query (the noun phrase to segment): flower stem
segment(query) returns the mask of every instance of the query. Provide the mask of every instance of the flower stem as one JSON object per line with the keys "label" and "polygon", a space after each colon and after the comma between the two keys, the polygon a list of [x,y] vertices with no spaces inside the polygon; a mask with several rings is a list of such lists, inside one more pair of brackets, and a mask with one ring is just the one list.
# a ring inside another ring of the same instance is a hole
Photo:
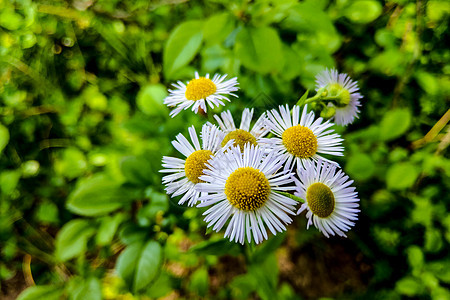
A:
{"label": "flower stem", "polygon": [[305,200],[299,197],[286,192],[277,191],[277,193],[281,194],[285,196],[298,202],[304,203],[305,201]]}

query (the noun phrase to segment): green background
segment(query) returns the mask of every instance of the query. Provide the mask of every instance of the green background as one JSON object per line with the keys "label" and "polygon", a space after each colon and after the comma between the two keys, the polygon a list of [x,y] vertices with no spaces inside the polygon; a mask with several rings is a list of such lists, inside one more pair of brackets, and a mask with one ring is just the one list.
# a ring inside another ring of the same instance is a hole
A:
{"label": "green background", "polygon": [[[1,299],[14,299],[25,289],[18,299],[178,299],[309,299],[322,298],[400,299],[404,297],[427,299],[450,299],[450,259],[447,253],[450,239],[449,190],[450,161],[447,148],[449,144],[450,52],[447,44],[450,1],[309,0],[205,1],[162,0],[88,1],[0,1],[0,254]],[[294,104],[307,89],[314,89],[314,76],[326,67],[335,67],[358,81],[363,97],[360,118],[350,126],[335,128],[345,137],[345,156],[338,161],[355,182],[361,201],[360,219],[347,238],[326,238],[314,228],[307,231],[304,215],[299,215],[287,231],[249,250],[222,238],[223,233],[206,232],[200,209],[182,207],[165,195],[160,174],[162,155],[178,155],[169,142],[180,132],[186,134],[191,123],[199,130],[205,119],[186,110],[172,120],[162,102],[172,81],[191,79],[196,69],[202,74],[215,72],[237,76],[240,84],[239,98],[226,106],[239,117],[243,107],[254,107],[257,114],[283,103]]]}

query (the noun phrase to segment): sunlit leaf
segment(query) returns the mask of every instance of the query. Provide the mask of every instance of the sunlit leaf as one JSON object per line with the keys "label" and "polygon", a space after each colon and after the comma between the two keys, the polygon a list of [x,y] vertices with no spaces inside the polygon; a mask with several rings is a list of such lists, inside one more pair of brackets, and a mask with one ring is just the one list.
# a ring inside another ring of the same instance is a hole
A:
{"label": "sunlit leaf", "polygon": [[199,21],[187,21],[177,26],[172,32],[167,42],[164,52],[163,60],[164,72],[168,78],[172,78],[175,72],[190,62],[198,52],[203,39],[203,22]]}
{"label": "sunlit leaf", "polygon": [[282,45],[277,32],[273,28],[267,27],[259,27],[257,28],[243,28],[238,34],[236,38],[235,51],[236,54],[239,58],[244,66],[252,70],[262,73],[275,73],[281,70],[283,64]]}

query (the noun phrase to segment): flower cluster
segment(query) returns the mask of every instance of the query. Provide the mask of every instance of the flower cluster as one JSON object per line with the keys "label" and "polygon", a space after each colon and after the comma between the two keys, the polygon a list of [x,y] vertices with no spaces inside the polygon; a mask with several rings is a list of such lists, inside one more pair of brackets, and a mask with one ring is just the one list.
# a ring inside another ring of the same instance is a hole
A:
{"label": "flower cluster", "polygon": [[[225,227],[225,237],[242,244],[246,241],[259,243],[268,238],[268,230],[274,235],[285,230],[296,215],[306,210],[307,228],[312,224],[327,237],[331,235],[345,236],[357,219],[359,200],[352,181],[340,169],[334,158],[343,155],[342,137],[333,129],[334,124],[349,125],[357,116],[360,96],[356,83],[345,74],[339,74],[334,70],[327,70],[317,76],[317,94],[310,98],[303,97],[292,108],[287,105],[266,111],[252,124],[254,110],[245,108],[238,128],[231,112],[227,111],[213,117],[218,126],[209,121],[203,125],[199,138],[193,126],[188,129],[190,141],[182,134],[178,134],[172,144],[185,158],[163,157],[162,172],[167,174],[163,178],[167,193],[173,197],[180,196],[179,204],[208,208],[203,214],[207,226],[218,232]],[[197,72],[194,79],[185,84],[179,81],[164,102],[170,107],[174,107],[171,113],[172,118],[190,106],[195,113],[202,111],[206,114],[207,104],[211,107],[222,105],[229,95],[237,97],[233,92],[238,90],[236,77],[225,81],[226,75],[215,75],[211,80],[208,75],[200,78]],[[319,118],[314,111],[307,111],[312,107],[321,111]]]}

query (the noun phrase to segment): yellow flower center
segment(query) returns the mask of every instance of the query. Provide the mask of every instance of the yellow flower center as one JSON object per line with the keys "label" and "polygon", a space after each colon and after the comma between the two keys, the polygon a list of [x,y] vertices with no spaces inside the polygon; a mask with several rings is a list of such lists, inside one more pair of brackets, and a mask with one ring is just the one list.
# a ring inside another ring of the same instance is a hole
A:
{"label": "yellow flower center", "polygon": [[233,145],[235,146],[239,146],[242,153],[244,150],[244,145],[248,143],[255,146],[257,145],[256,138],[249,132],[242,129],[237,129],[237,130],[229,132],[225,137],[221,145],[223,148],[226,144],[226,143],[232,139],[234,139],[234,141]]}
{"label": "yellow flower center", "polygon": [[321,218],[325,218],[331,215],[334,210],[335,204],[335,199],[333,193],[329,187],[322,183],[314,183],[308,187],[306,195],[306,199],[309,207],[313,214],[314,214]]}
{"label": "yellow flower center", "polygon": [[309,128],[300,125],[296,125],[285,130],[282,135],[282,141],[288,152],[298,157],[303,158],[310,158],[316,153],[318,145],[316,136],[314,134]]}
{"label": "yellow flower center", "polygon": [[196,101],[201,99],[205,99],[206,97],[211,95],[215,93],[217,89],[216,85],[213,81],[209,79],[204,77],[201,77],[197,79],[192,79],[187,85],[185,95],[187,100],[192,100]]}
{"label": "yellow flower center", "polygon": [[241,167],[234,171],[228,178],[225,185],[225,193],[230,204],[243,211],[254,211],[262,207],[269,197],[270,189],[270,185],[268,180],[264,174],[260,171],[251,167]]}
{"label": "yellow flower center", "polygon": [[203,175],[203,171],[206,167],[206,162],[210,159],[213,154],[210,150],[199,150],[194,152],[188,156],[185,162],[185,172],[186,176],[191,182],[195,183],[204,182],[198,178]]}
{"label": "yellow flower center", "polygon": [[340,84],[336,83],[329,85],[327,89],[328,91],[328,95],[331,96],[339,96],[339,98],[337,101],[336,105],[339,107],[343,107],[347,106],[350,102],[351,98],[350,93],[347,89],[343,88]]}

